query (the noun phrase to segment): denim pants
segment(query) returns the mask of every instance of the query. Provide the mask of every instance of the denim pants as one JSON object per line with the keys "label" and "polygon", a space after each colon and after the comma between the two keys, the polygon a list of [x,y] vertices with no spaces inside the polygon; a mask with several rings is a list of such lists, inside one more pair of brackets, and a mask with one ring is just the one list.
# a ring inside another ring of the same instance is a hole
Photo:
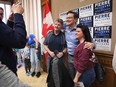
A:
{"label": "denim pants", "polygon": [[94,82],[95,78],[95,73],[94,68],[86,70],[80,77],[79,80],[81,82],[83,82],[84,86],[84,87],[88,87]]}
{"label": "denim pants", "polygon": [[21,64],[21,49],[18,49],[17,53],[16,51],[17,57],[17,62],[20,66]]}
{"label": "denim pants", "polygon": [[40,72],[40,60],[39,60],[35,51],[35,48],[30,48],[30,55],[31,67],[31,72],[35,72],[36,69],[36,72]]}
{"label": "denim pants", "polygon": [[74,57],[68,54],[68,62],[69,72],[71,76],[72,79],[74,79],[75,74],[74,61]]}

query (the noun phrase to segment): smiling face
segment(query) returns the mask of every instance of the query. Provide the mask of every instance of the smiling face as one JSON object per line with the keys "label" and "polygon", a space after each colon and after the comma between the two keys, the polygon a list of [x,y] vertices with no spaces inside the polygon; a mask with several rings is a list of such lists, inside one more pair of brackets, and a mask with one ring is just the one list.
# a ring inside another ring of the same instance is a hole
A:
{"label": "smiling face", "polygon": [[61,31],[63,23],[63,20],[59,18],[55,20],[54,25],[54,30],[57,31]]}
{"label": "smiling face", "polygon": [[77,37],[80,41],[80,39],[84,38],[84,35],[81,28],[76,28],[76,39]]}
{"label": "smiling face", "polygon": [[79,24],[75,27],[77,27],[76,30],[76,38],[78,38],[78,40],[89,42],[92,42],[92,40],[90,32],[88,26],[80,24]]}
{"label": "smiling face", "polygon": [[62,24],[59,22],[57,20],[54,24],[55,31],[60,31],[62,28]]}
{"label": "smiling face", "polygon": [[70,13],[68,13],[66,17],[66,24],[69,26],[74,25],[76,23],[77,19],[74,18],[74,14]]}

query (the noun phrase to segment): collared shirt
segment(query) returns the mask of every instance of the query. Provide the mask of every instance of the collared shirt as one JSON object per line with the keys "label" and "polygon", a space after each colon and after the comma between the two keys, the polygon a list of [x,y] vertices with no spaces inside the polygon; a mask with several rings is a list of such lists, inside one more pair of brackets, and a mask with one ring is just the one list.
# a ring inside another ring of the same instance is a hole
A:
{"label": "collared shirt", "polygon": [[66,49],[66,42],[65,37],[63,32],[61,32],[57,35],[55,35],[53,31],[49,33],[48,33],[45,39],[44,44],[45,45],[47,45],[50,50],[54,52],[56,50],[60,52],[62,52],[65,47]]}
{"label": "collared shirt", "polygon": [[70,27],[68,25],[65,30],[66,41],[67,43],[68,54],[73,55],[74,55],[74,51],[79,42],[78,41],[76,38],[76,34],[75,36],[76,32],[76,26],[72,29],[68,28]]}
{"label": "collared shirt", "polygon": [[35,43],[35,41],[33,40],[35,37],[35,35],[34,34],[30,34],[28,40],[28,44],[31,45]]}

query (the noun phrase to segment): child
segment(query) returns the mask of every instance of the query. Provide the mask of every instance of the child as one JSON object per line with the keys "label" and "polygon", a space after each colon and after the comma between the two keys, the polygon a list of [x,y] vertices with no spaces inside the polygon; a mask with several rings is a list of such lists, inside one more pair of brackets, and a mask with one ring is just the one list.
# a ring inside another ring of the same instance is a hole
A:
{"label": "child", "polygon": [[30,74],[31,65],[30,58],[30,49],[27,43],[26,46],[23,50],[22,57],[24,61],[26,74],[28,77]]}

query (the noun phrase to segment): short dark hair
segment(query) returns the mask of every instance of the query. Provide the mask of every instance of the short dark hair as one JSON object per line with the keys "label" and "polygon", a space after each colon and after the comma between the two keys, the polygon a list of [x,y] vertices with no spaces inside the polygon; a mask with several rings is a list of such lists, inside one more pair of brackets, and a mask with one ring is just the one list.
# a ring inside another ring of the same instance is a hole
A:
{"label": "short dark hair", "polygon": [[79,16],[76,12],[70,11],[69,10],[66,14],[68,15],[70,13],[74,15],[74,19],[78,19],[79,17]]}
{"label": "short dark hair", "polygon": [[80,24],[79,24],[75,27],[77,28],[81,28],[82,31],[85,37],[85,41],[90,42],[92,42],[92,40],[90,32],[88,26]]}
{"label": "short dark hair", "polygon": [[0,9],[4,11],[4,10],[1,6]]}
{"label": "short dark hair", "polygon": [[59,18],[58,18],[54,21],[57,22],[61,23],[62,26],[63,24],[63,20]]}

